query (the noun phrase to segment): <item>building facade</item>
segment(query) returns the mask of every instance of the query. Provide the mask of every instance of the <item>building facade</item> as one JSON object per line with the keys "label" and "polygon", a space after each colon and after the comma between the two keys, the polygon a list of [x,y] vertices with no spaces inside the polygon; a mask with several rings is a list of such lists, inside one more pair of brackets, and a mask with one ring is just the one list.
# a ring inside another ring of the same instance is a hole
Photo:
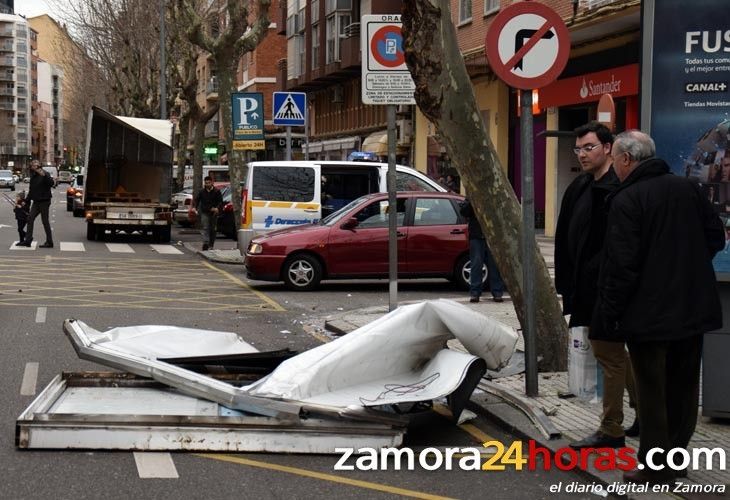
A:
{"label": "building facade", "polygon": [[14,169],[21,169],[28,163],[31,152],[32,81],[31,74],[31,38],[27,21],[23,17],[0,13],[0,163],[4,169],[11,165]]}
{"label": "building facade", "polygon": [[0,0],[0,14],[14,14],[14,0]]}

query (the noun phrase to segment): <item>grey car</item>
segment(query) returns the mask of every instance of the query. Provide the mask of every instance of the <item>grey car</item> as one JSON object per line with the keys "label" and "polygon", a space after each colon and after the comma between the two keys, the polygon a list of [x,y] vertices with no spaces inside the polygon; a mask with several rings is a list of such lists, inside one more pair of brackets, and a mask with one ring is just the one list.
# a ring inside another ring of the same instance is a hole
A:
{"label": "grey car", "polygon": [[13,174],[11,170],[0,170],[0,188],[9,188],[11,191],[15,191],[15,180]]}

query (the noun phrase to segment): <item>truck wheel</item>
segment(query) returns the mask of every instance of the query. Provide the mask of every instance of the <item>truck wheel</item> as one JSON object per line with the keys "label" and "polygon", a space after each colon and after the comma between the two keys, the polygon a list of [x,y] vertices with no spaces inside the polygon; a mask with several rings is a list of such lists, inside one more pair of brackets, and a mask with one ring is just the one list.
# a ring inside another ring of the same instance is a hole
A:
{"label": "truck wheel", "polygon": [[83,208],[81,209],[74,209],[73,212],[73,216],[76,217],[82,217],[84,216],[84,212]]}
{"label": "truck wheel", "polygon": [[86,236],[88,241],[92,241],[96,240],[96,228],[94,223],[92,222],[88,222],[87,225],[87,236]]}
{"label": "truck wheel", "polygon": [[322,268],[319,262],[315,257],[304,254],[300,254],[289,257],[285,262],[282,269],[283,281],[288,289],[298,291],[305,291],[315,289],[319,284],[322,278]]}
{"label": "truck wheel", "polygon": [[105,226],[101,225],[100,226],[96,226],[96,240],[99,241],[104,241],[105,237]]}
{"label": "truck wheel", "polygon": [[171,226],[166,226],[161,228],[157,228],[153,233],[155,240],[160,243],[169,243],[171,240]]}

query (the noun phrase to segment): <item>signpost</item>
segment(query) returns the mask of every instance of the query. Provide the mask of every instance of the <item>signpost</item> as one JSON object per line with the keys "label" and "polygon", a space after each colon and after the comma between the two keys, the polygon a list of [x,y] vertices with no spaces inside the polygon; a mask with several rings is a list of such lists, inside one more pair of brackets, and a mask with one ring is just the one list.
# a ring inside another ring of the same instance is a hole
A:
{"label": "signpost", "polygon": [[273,92],[273,124],[286,126],[286,160],[290,161],[292,156],[291,149],[291,126],[305,126],[305,135],[307,138],[307,156],[308,154],[308,138],[306,109],[306,93],[296,92]]}
{"label": "signpost", "polygon": [[263,93],[231,93],[231,99],[233,140],[232,149],[245,151],[250,150],[261,150],[265,149],[264,131],[264,118]]}
{"label": "signpost", "polygon": [[538,396],[538,388],[534,293],[531,283],[534,276],[534,188],[532,100],[532,90],[553,82],[563,70],[569,57],[570,39],[568,31],[561,17],[546,5],[529,1],[524,1],[505,7],[493,20],[486,37],[486,51],[490,66],[498,77],[510,86],[523,90],[521,94],[521,115],[522,227],[521,249],[522,263],[522,288],[525,306],[523,332],[526,360],[526,395],[533,397]]}
{"label": "signpost", "polygon": [[363,104],[387,105],[388,155],[388,167],[387,182],[389,197],[389,311],[397,309],[397,218],[396,173],[395,159],[396,147],[396,106],[401,104],[410,105],[415,104],[414,94],[415,85],[405,63],[405,57],[403,46],[401,15],[363,15],[361,21],[365,34],[361,39],[361,49],[363,57],[361,87]]}

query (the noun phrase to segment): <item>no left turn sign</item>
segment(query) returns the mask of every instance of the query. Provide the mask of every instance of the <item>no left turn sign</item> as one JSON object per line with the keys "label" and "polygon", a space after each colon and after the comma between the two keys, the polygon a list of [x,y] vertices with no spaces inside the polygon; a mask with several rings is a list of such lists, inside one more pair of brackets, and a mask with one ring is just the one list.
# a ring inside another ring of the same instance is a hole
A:
{"label": "no left turn sign", "polygon": [[561,17],[546,5],[530,1],[523,1],[511,5],[500,12],[491,24],[486,36],[486,51],[490,66],[500,79],[510,86],[520,89],[527,90],[543,87],[555,80],[564,68],[569,58],[570,38],[568,31]]}

